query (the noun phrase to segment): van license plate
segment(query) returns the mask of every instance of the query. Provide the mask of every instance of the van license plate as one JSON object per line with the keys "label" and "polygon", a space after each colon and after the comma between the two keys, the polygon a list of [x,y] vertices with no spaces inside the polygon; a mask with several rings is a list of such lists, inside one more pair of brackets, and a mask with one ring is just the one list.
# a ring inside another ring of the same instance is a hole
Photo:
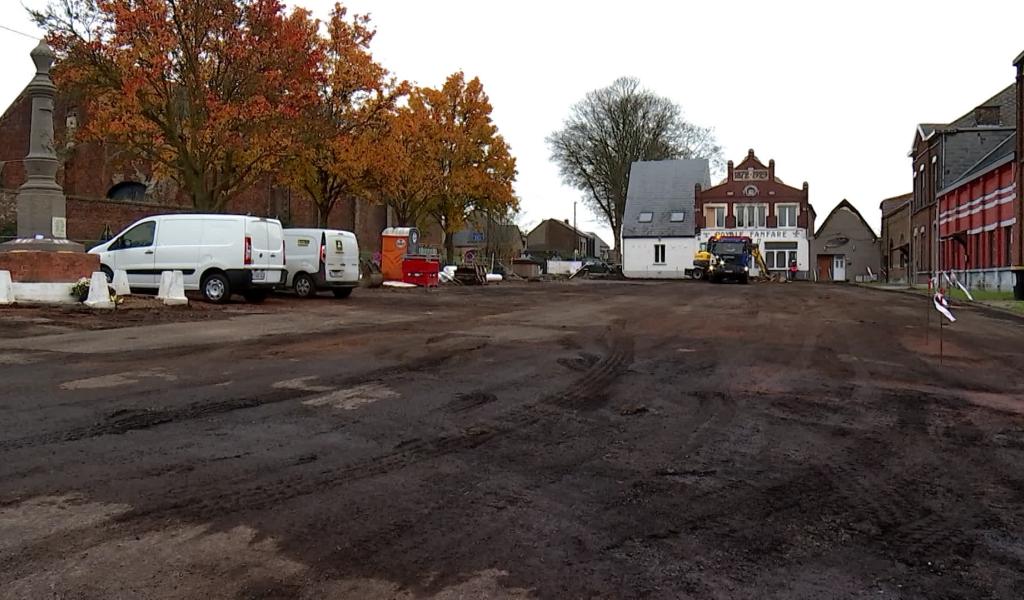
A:
{"label": "van license plate", "polygon": [[252,270],[252,281],[265,281],[267,277],[267,272],[263,270]]}

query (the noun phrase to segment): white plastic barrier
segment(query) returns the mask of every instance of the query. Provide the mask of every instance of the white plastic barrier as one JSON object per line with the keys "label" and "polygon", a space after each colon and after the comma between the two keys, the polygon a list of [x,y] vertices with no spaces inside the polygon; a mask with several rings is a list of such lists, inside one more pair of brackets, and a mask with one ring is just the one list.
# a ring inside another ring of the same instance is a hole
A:
{"label": "white plastic barrier", "polygon": [[551,260],[547,260],[547,273],[553,275],[571,275],[580,269],[583,265],[583,261]]}
{"label": "white plastic barrier", "polygon": [[503,276],[499,274],[486,274],[486,281],[489,283],[494,283],[503,281]]}
{"label": "white plastic barrier", "polygon": [[15,302],[13,283],[10,272],[5,270],[0,270],[0,305],[8,305]]}
{"label": "white plastic barrier", "polygon": [[131,291],[127,276],[126,271],[118,269],[114,271],[112,284],[116,294],[119,296],[127,296],[131,295]]}
{"label": "white plastic barrier", "polygon": [[97,271],[92,274],[89,289],[89,293],[85,303],[88,307],[102,309],[110,309],[114,308],[114,304],[111,299],[108,282],[105,273]]}
{"label": "white plastic barrier", "polygon": [[168,295],[172,281],[173,275],[171,271],[162,271],[158,291],[156,297],[159,301],[165,299]]}
{"label": "white plastic barrier", "polygon": [[161,287],[163,287],[164,279],[163,275],[169,275],[169,279],[165,293],[161,299],[165,305],[171,306],[188,304],[188,300],[184,293],[183,272],[177,270],[172,272],[163,271],[161,281]]}

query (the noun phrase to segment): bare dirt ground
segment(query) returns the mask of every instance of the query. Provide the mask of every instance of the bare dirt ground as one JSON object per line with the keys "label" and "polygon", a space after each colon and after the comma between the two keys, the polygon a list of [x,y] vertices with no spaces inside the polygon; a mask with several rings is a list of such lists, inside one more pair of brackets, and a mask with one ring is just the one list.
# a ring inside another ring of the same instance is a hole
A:
{"label": "bare dirt ground", "polygon": [[[112,340],[106,350],[83,337],[63,338],[40,322],[15,329],[4,322],[17,311],[0,311],[0,331],[8,332],[0,356],[0,598],[563,598],[1022,598],[1024,588],[1024,324],[964,308],[943,335],[944,361],[939,362],[935,311],[926,340],[926,299],[844,286],[583,282],[392,293],[360,290],[348,301],[276,299],[247,315],[218,313],[218,339],[170,337],[165,349],[146,344],[176,328],[209,329],[214,321],[74,333]],[[255,326],[277,332],[264,338],[241,337]]]}

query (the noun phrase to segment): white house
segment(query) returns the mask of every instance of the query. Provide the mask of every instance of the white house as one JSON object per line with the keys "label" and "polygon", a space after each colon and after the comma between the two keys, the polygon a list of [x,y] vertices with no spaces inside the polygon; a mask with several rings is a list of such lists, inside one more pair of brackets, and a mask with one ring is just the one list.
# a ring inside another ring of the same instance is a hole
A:
{"label": "white house", "polygon": [[710,184],[709,162],[703,159],[634,162],[631,169],[621,236],[623,274],[630,278],[684,278],[687,270],[693,268],[693,259],[699,245],[695,237],[695,192],[697,184],[707,188]]}

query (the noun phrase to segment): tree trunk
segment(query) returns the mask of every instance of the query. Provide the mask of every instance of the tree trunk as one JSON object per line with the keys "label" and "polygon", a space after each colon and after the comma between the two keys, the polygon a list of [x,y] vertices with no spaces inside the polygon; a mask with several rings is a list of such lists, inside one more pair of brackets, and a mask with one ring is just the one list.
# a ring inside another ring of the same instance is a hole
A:
{"label": "tree trunk", "polygon": [[454,232],[444,231],[445,240],[446,264],[450,265],[455,264],[454,254],[455,256],[454,241]]}

